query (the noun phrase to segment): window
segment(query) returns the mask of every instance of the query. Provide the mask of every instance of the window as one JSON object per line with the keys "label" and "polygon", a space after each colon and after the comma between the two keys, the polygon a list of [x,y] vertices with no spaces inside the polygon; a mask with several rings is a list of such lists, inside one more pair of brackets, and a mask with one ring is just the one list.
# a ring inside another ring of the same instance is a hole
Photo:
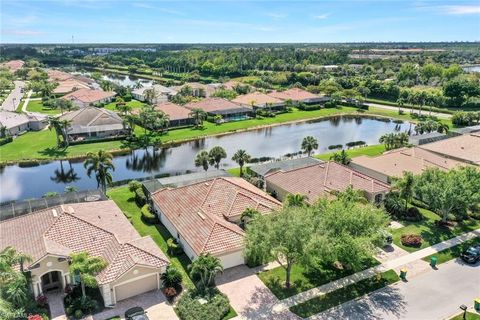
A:
{"label": "window", "polygon": [[375,195],[375,203],[380,203],[382,201],[383,197],[383,196],[382,194],[379,194]]}

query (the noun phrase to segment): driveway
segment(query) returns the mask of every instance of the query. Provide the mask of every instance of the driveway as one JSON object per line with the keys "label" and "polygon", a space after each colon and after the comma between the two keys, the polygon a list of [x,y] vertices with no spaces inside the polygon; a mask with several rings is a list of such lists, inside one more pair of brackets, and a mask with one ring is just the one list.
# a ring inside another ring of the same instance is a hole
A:
{"label": "driveway", "polygon": [[8,97],[3,101],[2,105],[2,109],[6,111],[10,111],[14,112],[20,103],[21,98],[23,97],[23,93],[22,90],[25,86],[25,83],[21,81],[14,81],[15,87],[10,93]]}
{"label": "driveway", "polygon": [[463,304],[472,307],[474,298],[480,297],[480,262],[472,266],[464,263],[457,259],[438,266],[438,270],[428,272],[418,276],[405,283],[401,282],[375,292],[361,299],[349,302],[323,313],[313,316],[309,319],[357,319],[361,320],[374,319],[414,319],[431,320],[444,319],[459,312],[459,306]]}
{"label": "driveway", "polygon": [[102,312],[86,318],[88,320],[105,320],[115,316],[121,316],[123,320],[125,311],[132,307],[139,306],[146,310],[150,319],[159,320],[174,320],[178,318],[174,311],[172,306],[167,302],[165,297],[162,292],[157,290],[146,293],[118,302],[114,309],[106,309]]}
{"label": "driveway", "polygon": [[216,283],[219,290],[228,296],[231,304],[241,319],[299,319],[298,317],[287,310],[276,312],[271,309],[279,301],[267,287],[263,283],[254,272],[255,271],[244,265],[225,270],[224,273],[216,278]]}

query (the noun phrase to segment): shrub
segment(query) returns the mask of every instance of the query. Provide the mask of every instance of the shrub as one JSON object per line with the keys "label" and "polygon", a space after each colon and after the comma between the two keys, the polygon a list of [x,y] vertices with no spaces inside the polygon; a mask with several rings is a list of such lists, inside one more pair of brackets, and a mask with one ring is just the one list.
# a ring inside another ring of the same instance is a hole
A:
{"label": "shrub", "polygon": [[138,206],[143,206],[146,204],[147,200],[142,188],[140,188],[135,190],[135,200]]}
{"label": "shrub", "polygon": [[130,94],[126,94],[123,96],[122,97],[125,102],[128,102],[132,100],[132,95]]}
{"label": "shrub", "polygon": [[182,253],[183,251],[181,247],[177,241],[173,238],[169,238],[167,241],[168,251],[170,255],[178,255]]}
{"label": "shrub", "polygon": [[139,181],[135,180],[131,180],[128,184],[129,191],[132,192],[137,192],[135,191],[139,189],[142,188],[142,184]]}
{"label": "shrub", "polygon": [[419,221],[423,219],[423,215],[421,213],[418,208],[414,207],[409,207],[405,215],[405,219],[411,221]]}
{"label": "shrub", "polygon": [[27,318],[27,320],[42,320],[42,316],[38,314],[34,314],[36,315],[29,315]]}
{"label": "shrub", "polygon": [[77,319],[79,319],[83,318],[83,314],[82,310],[76,310],[74,313],[74,317]]}
{"label": "shrub", "polygon": [[48,302],[48,298],[44,295],[42,294],[38,296],[37,295],[36,301],[38,305],[39,306],[41,307],[45,307]]}
{"label": "shrub", "polygon": [[[192,291],[185,294],[179,299],[176,309],[178,315],[181,320],[195,320],[199,319],[206,320],[218,320],[223,319],[230,309],[229,301],[226,296],[215,289],[210,289],[201,294],[197,291]],[[207,301],[207,303],[202,304],[198,299],[203,299]]]}
{"label": "shrub", "polygon": [[169,265],[166,269],[165,273],[161,274],[161,278],[163,286],[167,288],[171,287],[175,288],[179,288],[182,282],[183,278],[182,274],[179,270],[174,267],[170,266]]}
{"label": "shrub", "polygon": [[332,101],[327,101],[325,104],[325,108],[335,108],[337,107],[336,103],[335,103]]}
{"label": "shrub", "polygon": [[420,247],[422,244],[422,238],[420,235],[412,234],[401,235],[401,243],[406,246],[413,247]]}
{"label": "shrub", "polygon": [[152,212],[149,205],[147,204],[145,204],[142,208],[141,210],[142,218],[143,221],[148,224],[154,224],[158,223],[158,219],[156,215]]}
{"label": "shrub", "polygon": [[344,146],[341,144],[337,144],[339,145],[331,145],[327,148],[330,150],[336,149],[340,149]]}
{"label": "shrub", "polygon": [[4,145],[13,141],[13,137],[11,136],[7,136],[9,137],[1,138],[0,139],[0,146],[3,145]]}

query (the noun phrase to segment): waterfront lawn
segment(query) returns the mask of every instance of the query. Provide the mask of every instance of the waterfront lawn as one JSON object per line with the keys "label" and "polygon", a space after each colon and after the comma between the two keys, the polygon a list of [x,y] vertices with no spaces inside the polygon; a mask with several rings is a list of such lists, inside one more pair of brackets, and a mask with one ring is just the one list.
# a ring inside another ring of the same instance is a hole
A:
{"label": "waterfront lawn", "polygon": [[[414,118],[407,112],[401,115],[397,111],[384,109],[370,106],[369,109],[370,110],[366,110],[362,113],[369,115],[379,115],[406,121],[414,122],[418,122],[419,120],[415,118]],[[439,123],[440,122],[448,125],[450,129],[457,127],[453,125],[451,119],[438,118]]]}
{"label": "waterfront lawn", "polygon": [[[374,156],[379,155],[386,151],[385,147],[382,143],[378,145],[374,145],[362,147],[358,147],[350,149],[346,149],[347,154],[352,158],[363,155],[370,156]],[[341,150],[337,150],[331,152],[320,154],[314,155],[314,157],[325,161],[331,160],[330,159],[332,155],[337,152],[341,152]]]}
{"label": "waterfront lawn", "polygon": [[437,264],[441,264],[449,261],[453,259],[458,258],[461,254],[463,252],[469,247],[473,245],[480,244],[480,238],[475,238],[452,247],[438,252],[438,253],[423,258],[424,261],[429,262],[430,262],[432,256],[435,256],[437,259]]}
{"label": "waterfront lawn", "polygon": [[[464,233],[472,231],[480,228],[480,221],[471,218],[461,223],[459,223],[454,227],[447,229],[443,227],[439,227],[435,222],[440,220],[440,217],[432,211],[422,208],[418,208],[424,217],[422,221],[415,222],[399,221],[405,226],[391,231],[393,238],[393,243],[409,252],[413,252],[430,246],[449,239]],[[409,247],[402,244],[400,239],[403,234],[418,234],[422,236],[423,241],[421,247]]]}
{"label": "waterfront lawn", "polygon": [[[227,172],[233,176],[238,177],[240,177],[240,167],[236,167],[238,168],[233,168],[227,169]],[[246,168],[247,167],[244,167],[244,171]]]}
{"label": "waterfront lawn", "polygon": [[[132,99],[131,101],[125,103],[129,106],[133,109],[137,109],[141,108],[142,105],[144,105],[144,103],[140,101]],[[110,103],[105,105],[104,108],[110,110],[115,111],[119,111],[116,107],[116,102],[112,102]]]}
{"label": "waterfront lawn", "polygon": [[399,281],[398,275],[393,270],[389,270],[358,282],[339,289],[311,299],[307,301],[294,306],[290,307],[290,311],[303,318],[306,318],[329,309],[377,290],[385,287]]}
{"label": "waterfront lawn", "polygon": [[49,115],[56,115],[61,113],[61,110],[57,109],[52,109],[44,107],[42,101],[40,100],[30,100],[26,108],[28,110],[26,111],[41,113]]}
{"label": "waterfront lawn", "polygon": [[121,187],[110,189],[107,193],[110,198],[117,204],[141,236],[151,236],[155,242],[169,259],[171,263],[171,265],[178,269],[183,275],[183,285],[192,290],[194,286],[188,275],[187,267],[191,262],[189,258],[184,253],[178,256],[173,256],[168,254],[167,239],[171,238],[171,236],[167,229],[162,224],[148,224],[142,221],[141,208],[138,207],[135,201],[133,194],[129,191],[128,186]]}
{"label": "waterfront lawn", "polygon": [[325,266],[318,270],[307,271],[305,267],[300,264],[294,264],[291,273],[291,286],[288,290],[285,286],[285,269],[280,266],[273,269],[261,272],[257,275],[274,294],[277,298],[281,300],[330,282],[350,275],[359,271],[367,269],[380,264],[373,257],[365,262],[364,266],[358,270],[342,270],[332,266]]}

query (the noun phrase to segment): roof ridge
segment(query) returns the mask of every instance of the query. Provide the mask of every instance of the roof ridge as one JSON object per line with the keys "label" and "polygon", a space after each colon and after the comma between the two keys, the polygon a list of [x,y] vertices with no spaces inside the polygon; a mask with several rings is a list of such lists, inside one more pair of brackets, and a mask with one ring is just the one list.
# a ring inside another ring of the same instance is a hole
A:
{"label": "roof ridge", "polygon": [[[354,169],[342,164],[335,162],[335,164],[345,168],[346,169],[351,171],[354,175],[359,176],[363,178],[370,179],[374,182],[378,184],[380,184],[387,187],[389,187],[391,186],[375,178],[362,173]],[[333,161],[329,161],[328,163],[332,162]]]}
{"label": "roof ridge", "polygon": [[[211,184],[212,185],[208,185],[209,187],[209,188],[206,194],[205,195],[204,199],[203,199],[201,204],[200,207],[201,208],[203,207],[207,200],[209,195],[210,195],[210,193],[213,188],[213,187],[217,180],[216,181],[216,177]],[[212,180],[208,180],[206,181],[204,181],[204,183],[208,183],[207,181],[211,181]]]}
{"label": "roof ridge", "polygon": [[330,161],[320,162],[319,160],[319,162],[312,164],[288,170],[281,169],[273,172],[271,173],[267,173],[265,176],[265,177],[270,176],[272,176],[278,173],[287,173],[296,171],[308,168],[315,166],[325,166],[325,163],[327,167]]}
{"label": "roof ridge", "polygon": [[[235,178],[237,177],[220,177],[217,179],[222,179],[228,182],[237,186],[238,187],[251,193],[253,193],[252,191],[237,183],[226,178]],[[258,189],[262,192],[257,194],[262,197],[264,199],[266,199],[270,201],[267,196],[263,191],[263,190]],[[250,198],[255,201],[257,201],[250,196],[245,194],[244,194],[245,196]],[[241,179],[242,178],[237,178],[239,179]],[[238,190],[237,192],[239,192]],[[259,202],[258,200],[257,202]],[[235,180],[236,182],[236,179]]]}
{"label": "roof ridge", "polygon": [[[160,259],[164,261],[168,261],[161,257],[159,257],[141,248],[136,245],[132,244],[133,241],[137,241],[143,239],[151,239],[153,242],[153,240],[150,235],[149,235],[124,243],[124,245],[129,245],[136,248],[137,249],[149,255]],[[160,250],[159,248],[160,252],[164,253]]]}

